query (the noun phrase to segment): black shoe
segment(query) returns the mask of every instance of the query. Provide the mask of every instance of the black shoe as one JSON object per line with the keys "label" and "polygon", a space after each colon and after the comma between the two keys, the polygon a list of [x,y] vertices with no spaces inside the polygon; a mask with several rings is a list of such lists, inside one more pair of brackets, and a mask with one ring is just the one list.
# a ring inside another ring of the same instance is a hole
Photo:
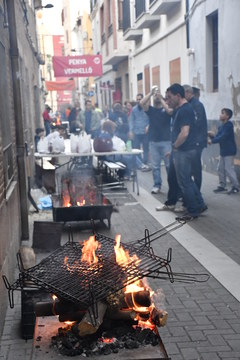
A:
{"label": "black shoe", "polygon": [[194,215],[187,213],[183,214],[185,215],[176,218],[176,220],[181,221],[187,221],[185,222],[193,220],[199,217],[197,216],[199,215]]}
{"label": "black shoe", "polygon": [[227,189],[221,186],[220,186],[218,187],[216,187],[218,188],[212,191],[215,193],[223,192],[227,191]]}
{"label": "black shoe", "polygon": [[235,187],[231,187],[233,188],[227,192],[228,195],[236,193],[239,193],[239,189]]}
{"label": "black shoe", "polygon": [[208,211],[208,208],[206,204],[205,206],[199,209],[199,214],[200,214],[206,211],[207,209]]}

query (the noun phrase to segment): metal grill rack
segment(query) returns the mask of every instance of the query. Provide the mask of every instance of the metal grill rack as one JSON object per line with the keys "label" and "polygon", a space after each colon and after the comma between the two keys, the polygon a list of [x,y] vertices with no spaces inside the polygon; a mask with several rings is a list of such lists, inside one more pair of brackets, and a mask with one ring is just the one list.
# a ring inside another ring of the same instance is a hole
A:
{"label": "metal grill rack", "polygon": [[178,228],[186,222],[180,218],[171,224],[151,234],[146,229],[144,238],[135,241],[128,244],[121,243],[122,247],[127,250],[130,256],[137,255],[139,260],[134,260],[126,266],[123,264],[118,265],[115,260],[115,254],[114,250],[115,240],[98,233],[94,233],[95,239],[99,242],[101,246],[96,252],[98,259],[98,263],[90,266],[84,262],[81,262],[82,249],[83,245],[79,243],[74,242],[71,227],[69,230],[69,241],[40,262],[41,263],[25,271],[21,265],[21,259],[19,259],[19,264],[20,271],[19,278],[14,284],[10,285],[6,277],[2,276],[9,293],[9,298],[10,306],[14,307],[13,296],[13,291],[19,289],[23,288],[26,282],[32,286],[54,294],[60,298],[76,303],[84,309],[91,307],[94,308],[98,301],[104,300],[107,296],[120,290],[129,284],[146,277],[162,279],[169,279],[171,283],[175,281],[188,282],[203,282],[208,280],[209,274],[195,274],[173,273],[170,264],[172,257],[172,249],[168,248],[167,257],[163,258],[155,255],[151,243],[162,236]]}

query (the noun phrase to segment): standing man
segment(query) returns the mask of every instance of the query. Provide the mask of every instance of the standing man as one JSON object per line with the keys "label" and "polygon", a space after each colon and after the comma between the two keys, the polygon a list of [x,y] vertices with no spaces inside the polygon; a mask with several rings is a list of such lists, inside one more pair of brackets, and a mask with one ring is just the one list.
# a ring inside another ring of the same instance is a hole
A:
{"label": "standing man", "polygon": [[131,112],[129,120],[129,139],[133,141],[133,147],[137,149],[143,148],[143,163],[140,168],[143,171],[147,171],[151,169],[148,165],[149,146],[148,139],[149,118],[143,109],[140,103],[143,98],[143,94],[139,93],[136,98],[138,104],[134,106]]}
{"label": "standing man", "polygon": [[120,137],[125,143],[128,139],[128,137],[129,127],[127,114],[124,111],[121,103],[120,102],[116,102],[113,106],[113,111],[109,113],[109,119],[113,121],[116,125],[116,136]]}
{"label": "standing man", "polygon": [[45,107],[45,109],[42,115],[43,116],[44,124],[46,135],[46,136],[50,134],[51,127],[50,126],[52,120],[49,114],[51,109],[49,106],[49,105],[46,104]]}
{"label": "standing man", "polygon": [[[167,173],[169,168],[169,156],[171,152],[170,127],[171,120],[171,116],[167,112],[162,106],[162,97],[160,93],[155,91],[154,86],[150,93],[143,98],[140,103],[144,110],[147,114],[149,118],[149,145],[154,185],[150,193],[156,194],[160,192],[162,183],[161,172],[161,163],[163,159]],[[150,99],[153,94],[154,96],[154,106],[150,106]]]}
{"label": "standing man", "polygon": [[208,136],[207,131],[207,119],[205,109],[203,105],[199,100],[194,94],[193,88],[189,85],[183,85],[185,92],[185,96],[186,100],[190,103],[193,109],[195,118],[196,136],[196,158],[192,165],[192,175],[196,184],[200,191],[202,182],[202,161],[201,163],[202,152],[205,147],[207,147]]}
{"label": "standing man", "polygon": [[91,134],[91,137],[94,138],[100,133],[100,129],[101,125],[100,118],[99,114],[96,111],[92,110],[92,105],[90,100],[86,100],[85,103],[85,111],[80,111],[78,115],[77,120],[79,121],[79,125],[81,129],[85,131],[87,134]]}
{"label": "standing man", "polygon": [[196,156],[196,137],[194,121],[195,122],[194,113],[192,107],[185,98],[185,92],[183,86],[176,83],[167,88],[168,96],[168,105],[175,110],[173,122],[172,137],[173,161],[176,173],[178,184],[182,192],[183,200],[188,212],[187,215],[191,218],[197,218],[199,214],[207,209],[199,189],[192,179],[192,164]]}

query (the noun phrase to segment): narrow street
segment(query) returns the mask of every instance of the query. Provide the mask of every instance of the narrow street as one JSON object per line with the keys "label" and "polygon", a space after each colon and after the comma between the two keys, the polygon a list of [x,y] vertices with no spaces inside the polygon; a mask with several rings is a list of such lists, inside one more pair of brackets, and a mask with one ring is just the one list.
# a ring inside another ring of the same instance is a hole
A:
{"label": "narrow street", "polygon": [[[203,179],[203,194],[209,209],[201,216],[169,234],[163,236],[152,244],[156,255],[165,257],[169,247],[173,248],[171,265],[173,273],[196,274],[210,274],[210,279],[206,282],[189,284],[178,282],[171,284],[168,280],[150,279],[149,282],[154,291],[161,295],[158,299],[160,305],[168,311],[168,321],[165,327],[160,328],[160,335],[167,351],[168,355],[172,359],[239,359],[240,349],[240,292],[238,284],[240,273],[240,261],[239,224],[238,217],[240,205],[238,194],[234,195],[214,194],[211,190],[216,187],[217,177],[204,172]],[[118,211],[112,214],[112,226],[110,230],[97,227],[97,231],[113,238],[118,233],[122,235],[122,241],[129,242],[143,237],[145,227],[151,233],[175,221],[175,215],[171,212],[156,212],[154,208],[165,201],[167,188],[165,178],[162,194],[152,196],[149,191],[152,185],[152,174],[139,172],[140,192],[139,196],[132,192],[132,183],[128,182],[129,195],[123,199],[122,194],[115,192],[112,196],[112,201],[119,202]],[[0,359],[9,360],[21,359],[30,360],[50,358],[55,360],[60,356],[45,343],[21,339],[20,324],[20,293],[15,291],[15,308],[8,310],[3,334],[1,342],[1,354]],[[90,230],[83,227],[74,225],[74,239],[82,239],[88,236]],[[51,219],[51,211],[29,215],[32,221],[47,219]],[[49,255],[37,251],[37,260]],[[226,221],[226,213],[231,213],[231,222]],[[62,243],[66,241],[66,230],[63,234]]]}

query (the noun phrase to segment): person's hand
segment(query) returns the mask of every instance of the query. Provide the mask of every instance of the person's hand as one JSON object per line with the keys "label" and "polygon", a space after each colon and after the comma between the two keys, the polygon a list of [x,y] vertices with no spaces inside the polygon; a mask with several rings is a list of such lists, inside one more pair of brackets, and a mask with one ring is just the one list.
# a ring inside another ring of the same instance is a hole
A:
{"label": "person's hand", "polygon": [[128,136],[130,140],[133,140],[134,138],[134,133],[133,132],[129,132]]}
{"label": "person's hand", "polygon": [[147,134],[149,129],[149,125],[145,127],[145,134]]}
{"label": "person's hand", "polygon": [[158,86],[152,86],[151,93],[153,95],[154,95],[159,91]]}
{"label": "person's hand", "polygon": [[208,144],[211,145],[212,144],[212,140],[210,139],[208,139]]}
{"label": "person's hand", "polygon": [[216,136],[215,135],[214,131],[208,131],[208,136],[212,137]]}
{"label": "person's hand", "polygon": [[169,158],[171,154],[171,152],[167,152],[165,155],[166,158]]}

